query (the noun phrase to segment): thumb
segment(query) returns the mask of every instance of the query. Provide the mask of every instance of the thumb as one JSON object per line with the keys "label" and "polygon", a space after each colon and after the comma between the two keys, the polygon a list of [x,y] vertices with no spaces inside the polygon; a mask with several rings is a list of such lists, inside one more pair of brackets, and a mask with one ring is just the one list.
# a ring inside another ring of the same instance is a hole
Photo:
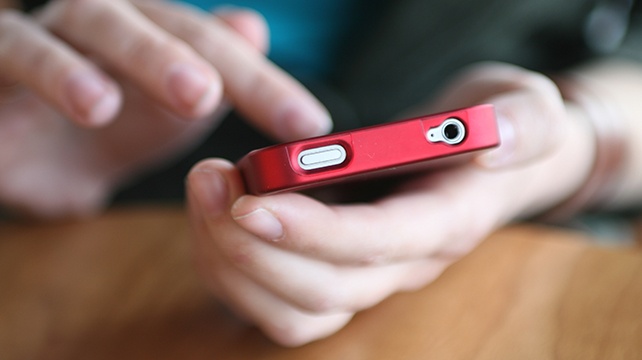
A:
{"label": "thumb", "polygon": [[559,144],[567,116],[563,100],[559,90],[551,79],[539,73],[509,64],[490,62],[474,65],[463,71],[447,86],[434,105],[439,109],[455,108],[490,102],[495,105],[501,142],[500,147],[483,154],[478,160],[479,165],[489,168],[498,168],[526,163],[546,154],[553,148]]}
{"label": "thumb", "polygon": [[186,183],[189,205],[192,211],[199,211],[206,221],[212,221],[223,217],[224,214],[228,213],[231,206],[239,197],[245,193],[244,185],[240,173],[233,164],[225,160],[219,159],[207,159],[196,164],[189,172]]}
{"label": "thumb", "polygon": [[487,168],[500,168],[528,163],[551,152],[552,149],[556,148],[563,137],[567,114],[561,98],[554,94],[543,94],[539,90],[529,89],[522,89],[489,98],[488,102],[493,103],[495,107],[500,138],[500,146],[483,154],[477,158],[477,164]]}

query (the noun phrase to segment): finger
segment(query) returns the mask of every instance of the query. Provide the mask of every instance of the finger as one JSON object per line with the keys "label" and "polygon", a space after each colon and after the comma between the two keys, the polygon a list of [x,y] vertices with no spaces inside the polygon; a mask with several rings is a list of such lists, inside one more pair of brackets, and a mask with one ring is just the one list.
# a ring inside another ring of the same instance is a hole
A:
{"label": "finger", "polygon": [[56,1],[42,12],[40,19],[44,24],[73,45],[95,56],[109,67],[114,68],[172,111],[184,117],[199,118],[211,113],[219,103],[222,93],[220,77],[214,68],[182,41],[172,36],[152,22],[127,1],[69,1]]}
{"label": "finger", "polygon": [[[276,248],[259,240],[252,234],[242,229],[230,216],[226,209],[241,193],[242,188],[236,170],[226,163],[218,160],[209,160],[197,164],[188,177],[188,185],[194,200],[199,203],[211,235],[218,238],[217,247],[238,267],[255,280],[296,305],[313,312],[325,312],[339,310],[358,310],[372,305],[391,293],[397,291],[400,285],[410,272],[407,264],[361,270],[336,268],[331,264],[316,260],[313,256],[305,257]],[[344,290],[334,292],[334,298],[323,299],[325,290],[333,286]],[[266,215],[259,209],[259,214],[253,213],[247,216],[255,216],[262,225],[272,226],[260,217]],[[310,234],[300,234],[299,237],[310,236],[319,236],[310,229]],[[379,279],[376,283],[367,280],[371,278]],[[277,284],[273,279],[281,279]],[[368,293],[368,297],[358,295]]]}
{"label": "finger", "polygon": [[351,312],[318,315],[303,311],[291,305],[269,291],[255,283],[239,272],[231,268],[228,268],[216,275],[219,281],[217,285],[220,292],[223,296],[222,300],[243,317],[253,322],[267,335],[281,345],[290,346],[298,346],[308,342],[329,336],[345,326],[353,316]]}
{"label": "finger", "polygon": [[[299,194],[285,194],[265,197],[243,196],[232,207],[232,216],[240,226],[271,244],[308,256],[343,265],[384,264],[418,258],[425,258],[446,249],[453,253],[463,254],[471,249],[493,228],[503,221],[505,202],[495,200],[492,194],[500,194],[513,178],[471,167],[467,167],[417,178],[416,184],[410,185],[408,191],[396,194],[376,203],[351,205],[329,206]],[[474,210],[484,208],[482,212]]]}
{"label": "finger", "polygon": [[259,128],[280,140],[289,140],[323,134],[330,130],[331,122],[328,113],[312,95],[291,77],[266,60],[264,56],[238,34],[215,17],[205,17],[182,7],[164,6],[154,3],[146,3],[141,6],[142,11],[157,23],[189,44],[217,68],[223,79],[226,93],[235,107]]}
{"label": "finger", "polygon": [[549,96],[540,92],[527,89],[510,92],[498,95],[487,100],[495,105],[500,133],[500,146],[481,155],[476,159],[476,163],[486,168],[493,169],[500,169],[508,166],[523,165],[553,153],[555,149],[560,148],[560,142],[563,141],[566,129],[567,112],[560,98],[556,98],[557,95]]}
{"label": "finger", "polygon": [[331,335],[346,325],[352,317],[353,313],[341,313],[317,315],[308,313],[290,305],[238,273],[228,271],[226,276],[222,276],[221,288],[225,291],[228,303],[237,311],[257,324],[261,330],[274,340],[282,345],[289,346],[298,346]]}
{"label": "finger", "polygon": [[191,212],[190,217],[194,223],[194,212],[198,215],[195,240],[195,252],[202,275],[212,290],[244,316],[258,323],[263,330],[278,341],[285,344],[300,344],[332,333],[344,325],[355,311],[372,306],[396,291],[417,289],[440,275],[453,259],[422,259],[401,264],[367,267],[340,267],[277,248],[258,239],[238,226],[231,218],[229,213],[204,202],[212,201],[217,204],[230,204],[243,193],[237,171],[229,163],[219,160],[206,160],[195,166],[188,177],[188,196]]}
{"label": "finger", "polygon": [[[228,262],[219,252],[207,222],[212,221],[211,208],[203,208],[199,198],[204,194],[199,194],[199,176],[205,173],[192,173],[188,179],[187,191],[189,215],[193,237],[194,257],[200,273],[209,289],[218,297],[230,306],[241,316],[257,324],[267,335],[280,344],[287,346],[297,346],[329,335],[341,328],[351,319],[353,313],[347,313],[327,315],[315,315],[307,313],[291,305],[269,291],[258,285],[232,266]],[[210,165],[214,167],[220,166],[223,171],[230,170],[224,162],[210,162],[200,166],[200,171],[207,173],[213,169]],[[218,230],[214,235],[221,235]]]}
{"label": "finger", "polygon": [[197,202],[204,216],[207,221],[225,221],[224,216],[233,203],[239,197],[245,192],[243,181],[239,172],[231,162],[221,159],[206,159],[196,164],[190,171],[187,177],[187,187],[194,194],[198,194],[192,199]]}
{"label": "finger", "polygon": [[13,82],[23,84],[47,100],[62,112],[81,125],[102,125],[113,119],[121,106],[121,95],[116,84],[101,72],[67,46],[35,24],[19,12],[3,11],[0,16],[0,78],[5,78]]}
{"label": "finger", "polygon": [[293,345],[319,338],[335,331],[344,325],[354,312],[374,305],[396,291],[416,289],[437,277],[452,260],[424,260],[403,264],[369,268],[335,268],[331,265],[300,257],[264,243],[242,230],[232,221],[226,222],[214,221],[208,216],[203,216],[198,199],[205,194],[199,194],[199,186],[193,186],[195,178],[191,173],[188,185],[188,198],[190,202],[190,217],[195,234],[195,251],[198,267],[209,288],[244,317],[258,323],[261,328],[281,343]]}
{"label": "finger", "polygon": [[268,52],[269,44],[269,30],[265,19],[258,13],[250,9],[242,9],[230,6],[218,7],[214,12],[215,17],[216,16],[228,26],[235,31],[251,44],[255,49],[264,54]]}
{"label": "finger", "polygon": [[[284,250],[262,241],[243,231],[236,231],[234,236],[221,237],[217,243],[219,249],[233,266],[262,287],[289,304],[308,313],[315,314],[333,314],[359,311],[373,306],[392,294],[402,290],[415,289],[424,285],[438,276],[453,259],[421,259],[378,266],[341,266],[315,259],[309,254],[302,255]],[[211,228],[210,233],[215,230]]]}
{"label": "finger", "polygon": [[558,145],[563,136],[563,122],[566,117],[565,107],[559,91],[553,81],[543,75],[516,66],[498,63],[485,63],[480,65],[476,65],[464,72],[448,86],[443,95],[436,101],[437,107],[447,109],[462,107],[484,102],[494,103],[500,132],[501,145],[479,158],[479,164],[489,168],[495,168],[526,163],[548,153]]}

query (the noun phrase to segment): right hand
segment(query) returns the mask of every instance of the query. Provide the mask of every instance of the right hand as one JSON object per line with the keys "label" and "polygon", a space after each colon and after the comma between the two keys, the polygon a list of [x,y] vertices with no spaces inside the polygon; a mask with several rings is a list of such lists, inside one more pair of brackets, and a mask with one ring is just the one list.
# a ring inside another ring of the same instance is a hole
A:
{"label": "right hand", "polygon": [[161,2],[112,0],[60,0],[52,2],[32,17],[10,10],[0,12],[0,204],[32,214],[47,217],[88,214],[101,207],[114,189],[133,176],[185,151],[203,137],[212,128],[230,103],[260,130],[279,140],[284,141],[326,133],[331,126],[327,112],[300,84],[267,60],[263,54],[267,46],[267,27],[260,16],[250,11],[225,11],[215,16],[180,5]]}
{"label": "right hand", "polygon": [[[286,193],[267,196],[246,195],[241,173],[233,164],[219,159],[204,160],[193,168],[187,179],[187,188],[195,263],[207,287],[241,316],[254,322],[271,338],[284,345],[299,345],[330,335],[344,326],[356,312],[370,307],[396,292],[417,289],[429,283],[450,265],[472,250],[491,232],[513,220],[545,211],[572,195],[584,183],[593,163],[595,151],[594,135],[582,111],[564,102],[555,84],[544,76],[507,64],[482,64],[461,73],[431,106],[436,110],[491,102],[509,130],[501,132],[502,145],[472,162],[441,170],[410,175],[390,192],[380,194],[373,202],[325,203],[300,193]],[[563,136],[556,135],[557,128]]]}

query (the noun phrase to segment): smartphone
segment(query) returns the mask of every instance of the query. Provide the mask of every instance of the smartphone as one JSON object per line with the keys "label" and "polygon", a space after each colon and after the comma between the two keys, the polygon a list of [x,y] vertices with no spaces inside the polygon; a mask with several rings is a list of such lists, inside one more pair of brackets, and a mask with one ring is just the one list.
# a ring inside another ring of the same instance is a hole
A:
{"label": "smartphone", "polygon": [[470,160],[477,152],[498,146],[500,142],[493,105],[485,104],[471,107],[372,126],[268,147],[252,151],[243,157],[237,164],[242,174],[248,193],[258,195],[304,190],[348,181],[363,180],[456,164]]}

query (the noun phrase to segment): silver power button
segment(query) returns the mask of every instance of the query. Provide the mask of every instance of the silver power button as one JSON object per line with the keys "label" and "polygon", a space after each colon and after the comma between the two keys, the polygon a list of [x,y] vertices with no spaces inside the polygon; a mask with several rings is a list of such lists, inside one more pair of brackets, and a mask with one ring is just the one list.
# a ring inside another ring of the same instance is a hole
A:
{"label": "silver power button", "polygon": [[338,165],[344,162],[347,156],[345,148],[337,144],[308,149],[307,149],[298,154],[298,165],[304,170],[313,170]]}

